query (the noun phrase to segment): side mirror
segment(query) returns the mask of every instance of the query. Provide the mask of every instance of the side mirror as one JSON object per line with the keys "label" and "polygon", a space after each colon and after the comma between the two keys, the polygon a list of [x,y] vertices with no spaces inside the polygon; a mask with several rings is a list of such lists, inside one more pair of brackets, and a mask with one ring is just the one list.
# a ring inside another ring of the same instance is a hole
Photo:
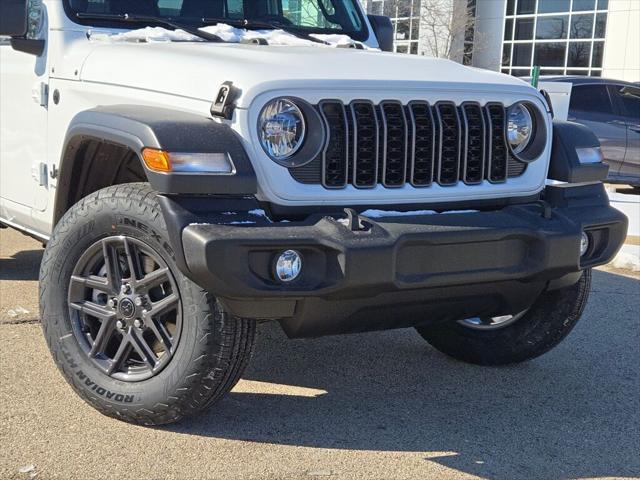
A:
{"label": "side mirror", "polygon": [[15,50],[38,56],[44,52],[45,44],[45,40],[27,38],[29,27],[28,21],[29,17],[28,0],[0,0],[0,35],[11,37],[11,46]]}
{"label": "side mirror", "polygon": [[394,31],[393,26],[389,17],[374,15],[368,15],[368,19],[372,27],[374,33],[378,41],[379,46],[383,51],[390,52],[394,52]]}
{"label": "side mirror", "polygon": [[0,35],[14,37],[23,37],[27,34],[28,25],[27,0],[2,0],[0,3]]}

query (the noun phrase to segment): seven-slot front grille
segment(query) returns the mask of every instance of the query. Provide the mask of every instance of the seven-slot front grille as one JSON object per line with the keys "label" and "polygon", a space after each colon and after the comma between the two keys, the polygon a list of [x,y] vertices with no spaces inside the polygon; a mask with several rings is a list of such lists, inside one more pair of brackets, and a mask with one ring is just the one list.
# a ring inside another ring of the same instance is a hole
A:
{"label": "seven-slot front grille", "polygon": [[384,101],[377,105],[365,100],[356,100],[347,105],[337,100],[326,100],[319,103],[318,110],[325,124],[327,139],[320,157],[303,167],[290,168],[291,176],[303,183],[319,183],[330,189],[337,189],[352,185],[357,188],[372,188],[380,184],[387,188],[403,187],[407,184],[417,187],[427,187],[435,183],[444,186],[456,185],[460,182],[475,186],[486,180],[495,183],[501,183],[524,173],[526,165],[516,160],[510,155],[506,139],[506,108],[500,103],[489,103],[483,106],[473,102],[465,102],[458,106],[451,102],[438,102],[431,105],[423,101],[415,101],[405,105],[397,101]]}

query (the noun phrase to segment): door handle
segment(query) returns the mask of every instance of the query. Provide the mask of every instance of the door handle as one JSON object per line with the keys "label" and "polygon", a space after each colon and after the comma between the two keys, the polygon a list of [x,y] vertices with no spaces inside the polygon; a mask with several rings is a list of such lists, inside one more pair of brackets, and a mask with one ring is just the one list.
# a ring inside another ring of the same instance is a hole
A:
{"label": "door handle", "polygon": [[640,125],[632,125],[634,126],[629,126],[629,129],[637,133],[640,133]]}

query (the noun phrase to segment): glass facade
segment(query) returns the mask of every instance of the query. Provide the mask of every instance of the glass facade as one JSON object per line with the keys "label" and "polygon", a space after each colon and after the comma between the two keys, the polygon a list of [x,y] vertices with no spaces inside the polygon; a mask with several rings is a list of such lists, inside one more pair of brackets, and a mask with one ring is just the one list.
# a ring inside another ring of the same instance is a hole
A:
{"label": "glass facade", "polygon": [[394,27],[395,51],[401,53],[418,54],[420,22],[420,14],[421,0],[369,0],[365,4],[369,13],[376,15],[384,15],[390,17]]}
{"label": "glass facade", "polygon": [[[476,0],[360,0],[369,14],[389,16],[394,27],[394,51],[401,53],[417,54],[432,56],[446,56],[471,65],[474,47],[475,33]],[[457,2],[461,5],[466,5],[466,10],[453,9]],[[459,43],[453,38],[460,39]]]}
{"label": "glass facade", "polygon": [[505,15],[502,63],[502,72],[518,76],[531,76],[533,66],[540,66],[542,75],[580,75],[601,76],[608,7],[608,0],[507,0]]}

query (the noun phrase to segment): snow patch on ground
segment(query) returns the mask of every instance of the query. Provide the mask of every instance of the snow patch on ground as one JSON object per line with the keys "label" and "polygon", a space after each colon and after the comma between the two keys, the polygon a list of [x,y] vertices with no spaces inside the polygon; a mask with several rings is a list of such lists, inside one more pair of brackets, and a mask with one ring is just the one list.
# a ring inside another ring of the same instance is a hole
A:
{"label": "snow patch on ground", "polygon": [[640,245],[633,245],[625,244],[611,263],[610,265],[618,269],[630,270],[634,272],[640,272]]}
{"label": "snow patch on ground", "polygon": [[[279,46],[302,46],[335,47],[351,46],[358,43],[346,35],[332,34],[333,35],[312,34],[313,38],[327,42],[327,45],[299,38],[282,30],[247,30],[238,28],[225,24],[218,24],[201,28],[203,32],[216,35],[226,42],[235,43],[260,39],[266,40],[270,45]],[[104,40],[112,42],[142,42],[151,43],[181,41],[198,42],[206,40],[181,30],[172,30],[161,27],[145,27],[145,28],[133,30],[116,34],[92,34],[91,38],[95,40]],[[371,49],[365,45],[365,49]]]}
{"label": "snow patch on ground", "polygon": [[267,218],[268,220],[268,217],[265,211],[261,209],[255,209],[247,212],[250,215]]}
{"label": "snow patch on ground", "polygon": [[628,234],[629,236],[640,237],[640,195],[634,194],[626,194],[620,193],[615,190],[615,186],[609,185],[607,189],[607,193],[612,206],[626,215],[629,221]]}

